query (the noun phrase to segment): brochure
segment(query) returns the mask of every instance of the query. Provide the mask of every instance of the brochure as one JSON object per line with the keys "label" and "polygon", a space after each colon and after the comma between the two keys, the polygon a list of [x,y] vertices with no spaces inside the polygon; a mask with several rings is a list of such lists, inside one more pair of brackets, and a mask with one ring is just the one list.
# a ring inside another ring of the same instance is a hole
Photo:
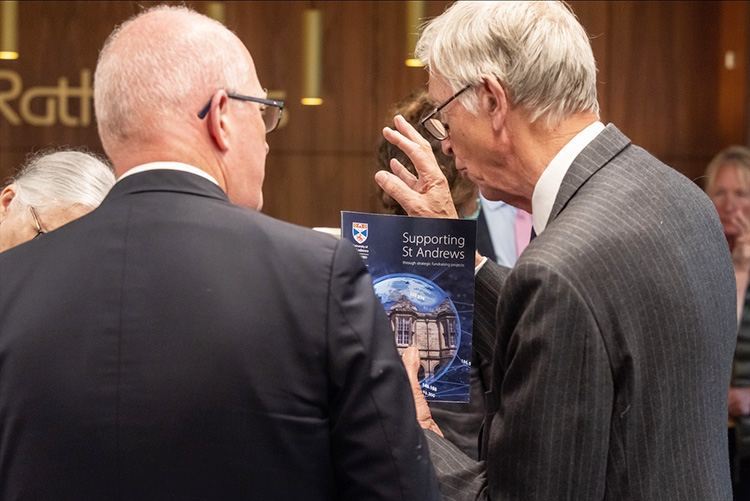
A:
{"label": "brochure", "polygon": [[419,375],[421,387],[428,401],[468,402],[472,336],[475,250],[476,246],[476,221],[373,214],[342,211],[342,236],[354,244],[373,278],[375,293],[380,299],[390,320],[399,353],[414,344],[420,349],[421,363]]}

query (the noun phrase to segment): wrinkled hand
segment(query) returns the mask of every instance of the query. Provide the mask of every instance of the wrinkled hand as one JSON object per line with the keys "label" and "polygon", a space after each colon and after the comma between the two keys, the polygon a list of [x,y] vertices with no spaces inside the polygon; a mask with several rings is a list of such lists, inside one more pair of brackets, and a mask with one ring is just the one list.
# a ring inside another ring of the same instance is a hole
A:
{"label": "wrinkled hand", "polygon": [[414,164],[418,177],[413,175],[397,159],[391,159],[390,166],[393,173],[382,170],[376,173],[375,180],[387,194],[394,198],[406,211],[411,216],[450,218],[458,218],[451,196],[449,185],[436,160],[429,142],[420,135],[402,116],[398,115],[394,120],[397,131],[387,127],[382,131],[385,139],[402,150]]}
{"label": "wrinkled hand", "polygon": [[732,222],[739,231],[734,244],[732,255],[735,271],[750,272],[750,218],[744,215],[741,211],[737,211],[732,217]]}
{"label": "wrinkled hand", "polygon": [[421,361],[418,348],[411,346],[404,351],[402,357],[402,361],[406,369],[414,400],[417,414],[417,421],[422,428],[431,430],[441,436],[443,435],[436,423],[432,418],[430,410],[418,381],[418,372]]}
{"label": "wrinkled hand", "polygon": [[738,387],[731,387],[729,391],[729,398],[728,402],[729,414],[734,417],[737,417],[750,414],[750,388]]}

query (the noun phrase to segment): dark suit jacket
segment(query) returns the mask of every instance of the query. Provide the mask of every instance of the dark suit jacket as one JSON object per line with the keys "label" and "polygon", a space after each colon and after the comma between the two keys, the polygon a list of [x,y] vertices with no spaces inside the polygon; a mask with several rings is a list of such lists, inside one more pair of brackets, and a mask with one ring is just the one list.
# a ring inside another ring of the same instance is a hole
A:
{"label": "dark suit jacket", "polygon": [[354,248],[344,242],[231,204],[217,186],[193,174],[163,170],[136,174],[118,182],[99,209],[63,228],[0,255],[0,499],[434,499],[436,487],[424,437],[416,424],[412,397],[388,322],[372,288],[372,282]]}
{"label": "dark suit jacket", "polygon": [[[736,329],[733,269],[721,226],[711,202],[692,182],[632,144],[611,124],[575,159],[563,181],[547,229],[528,246],[506,280],[499,295],[492,387],[480,463],[470,461],[437,436],[427,431],[433,461],[444,493],[448,499],[539,500],[731,500],[726,437],[727,397]],[[496,272],[491,262],[477,276],[477,296],[493,295],[482,283]]]}

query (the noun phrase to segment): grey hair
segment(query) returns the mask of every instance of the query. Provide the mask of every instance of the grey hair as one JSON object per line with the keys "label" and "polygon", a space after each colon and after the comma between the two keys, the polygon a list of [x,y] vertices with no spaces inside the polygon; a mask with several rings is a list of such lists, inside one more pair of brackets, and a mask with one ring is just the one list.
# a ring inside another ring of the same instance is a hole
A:
{"label": "grey hair", "polygon": [[[482,75],[491,75],[498,79],[508,95],[512,104],[530,112],[531,122],[541,120],[543,125],[551,129],[575,113],[588,112],[599,114],[596,85],[596,64],[588,35],[567,5],[561,2],[544,1],[528,2],[517,1],[489,2],[459,1],[426,25],[416,48],[416,55],[428,67],[431,76],[439,75],[456,91],[468,85],[480,83]],[[478,100],[475,91],[462,93],[459,100],[469,112],[476,114]]]}
{"label": "grey hair", "polygon": [[92,154],[73,150],[38,153],[28,159],[17,175],[11,178],[9,184],[15,184],[15,195],[11,203],[20,206],[30,206],[42,212],[52,208],[67,208],[75,206],[83,206],[93,208],[98,206],[115,183],[115,177],[111,168],[105,161]]}
{"label": "grey hair", "polygon": [[[110,35],[100,53],[95,74],[94,98],[98,129],[106,150],[109,140],[120,143],[134,137],[147,137],[154,132],[170,128],[186,121],[190,115],[196,115],[216,90],[223,88],[237,92],[246,81],[250,70],[248,61],[236,48],[241,44],[231,31],[218,22],[186,7],[161,5],[141,12],[117,27]],[[130,27],[139,20],[150,31],[146,37],[141,29],[137,34],[128,33]],[[163,22],[165,13],[171,22]],[[142,19],[153,14],[150,19]]]}

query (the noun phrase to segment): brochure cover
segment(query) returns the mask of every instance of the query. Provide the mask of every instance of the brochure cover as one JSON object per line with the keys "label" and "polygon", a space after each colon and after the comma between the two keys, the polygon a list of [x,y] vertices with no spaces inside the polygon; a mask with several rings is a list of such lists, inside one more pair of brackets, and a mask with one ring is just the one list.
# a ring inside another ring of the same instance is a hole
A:
{"label": "brochure cover", "polygon": [[419,375],[420,383],[426,398],[433,401],[468,402],[472,337],[476,221],[384,215],[342,211],[342,237],[352,242],[359,252],[373,278],[375,292],[382,302],[391,323],[399,353],[412,344],[420,349],[421,363]]}

